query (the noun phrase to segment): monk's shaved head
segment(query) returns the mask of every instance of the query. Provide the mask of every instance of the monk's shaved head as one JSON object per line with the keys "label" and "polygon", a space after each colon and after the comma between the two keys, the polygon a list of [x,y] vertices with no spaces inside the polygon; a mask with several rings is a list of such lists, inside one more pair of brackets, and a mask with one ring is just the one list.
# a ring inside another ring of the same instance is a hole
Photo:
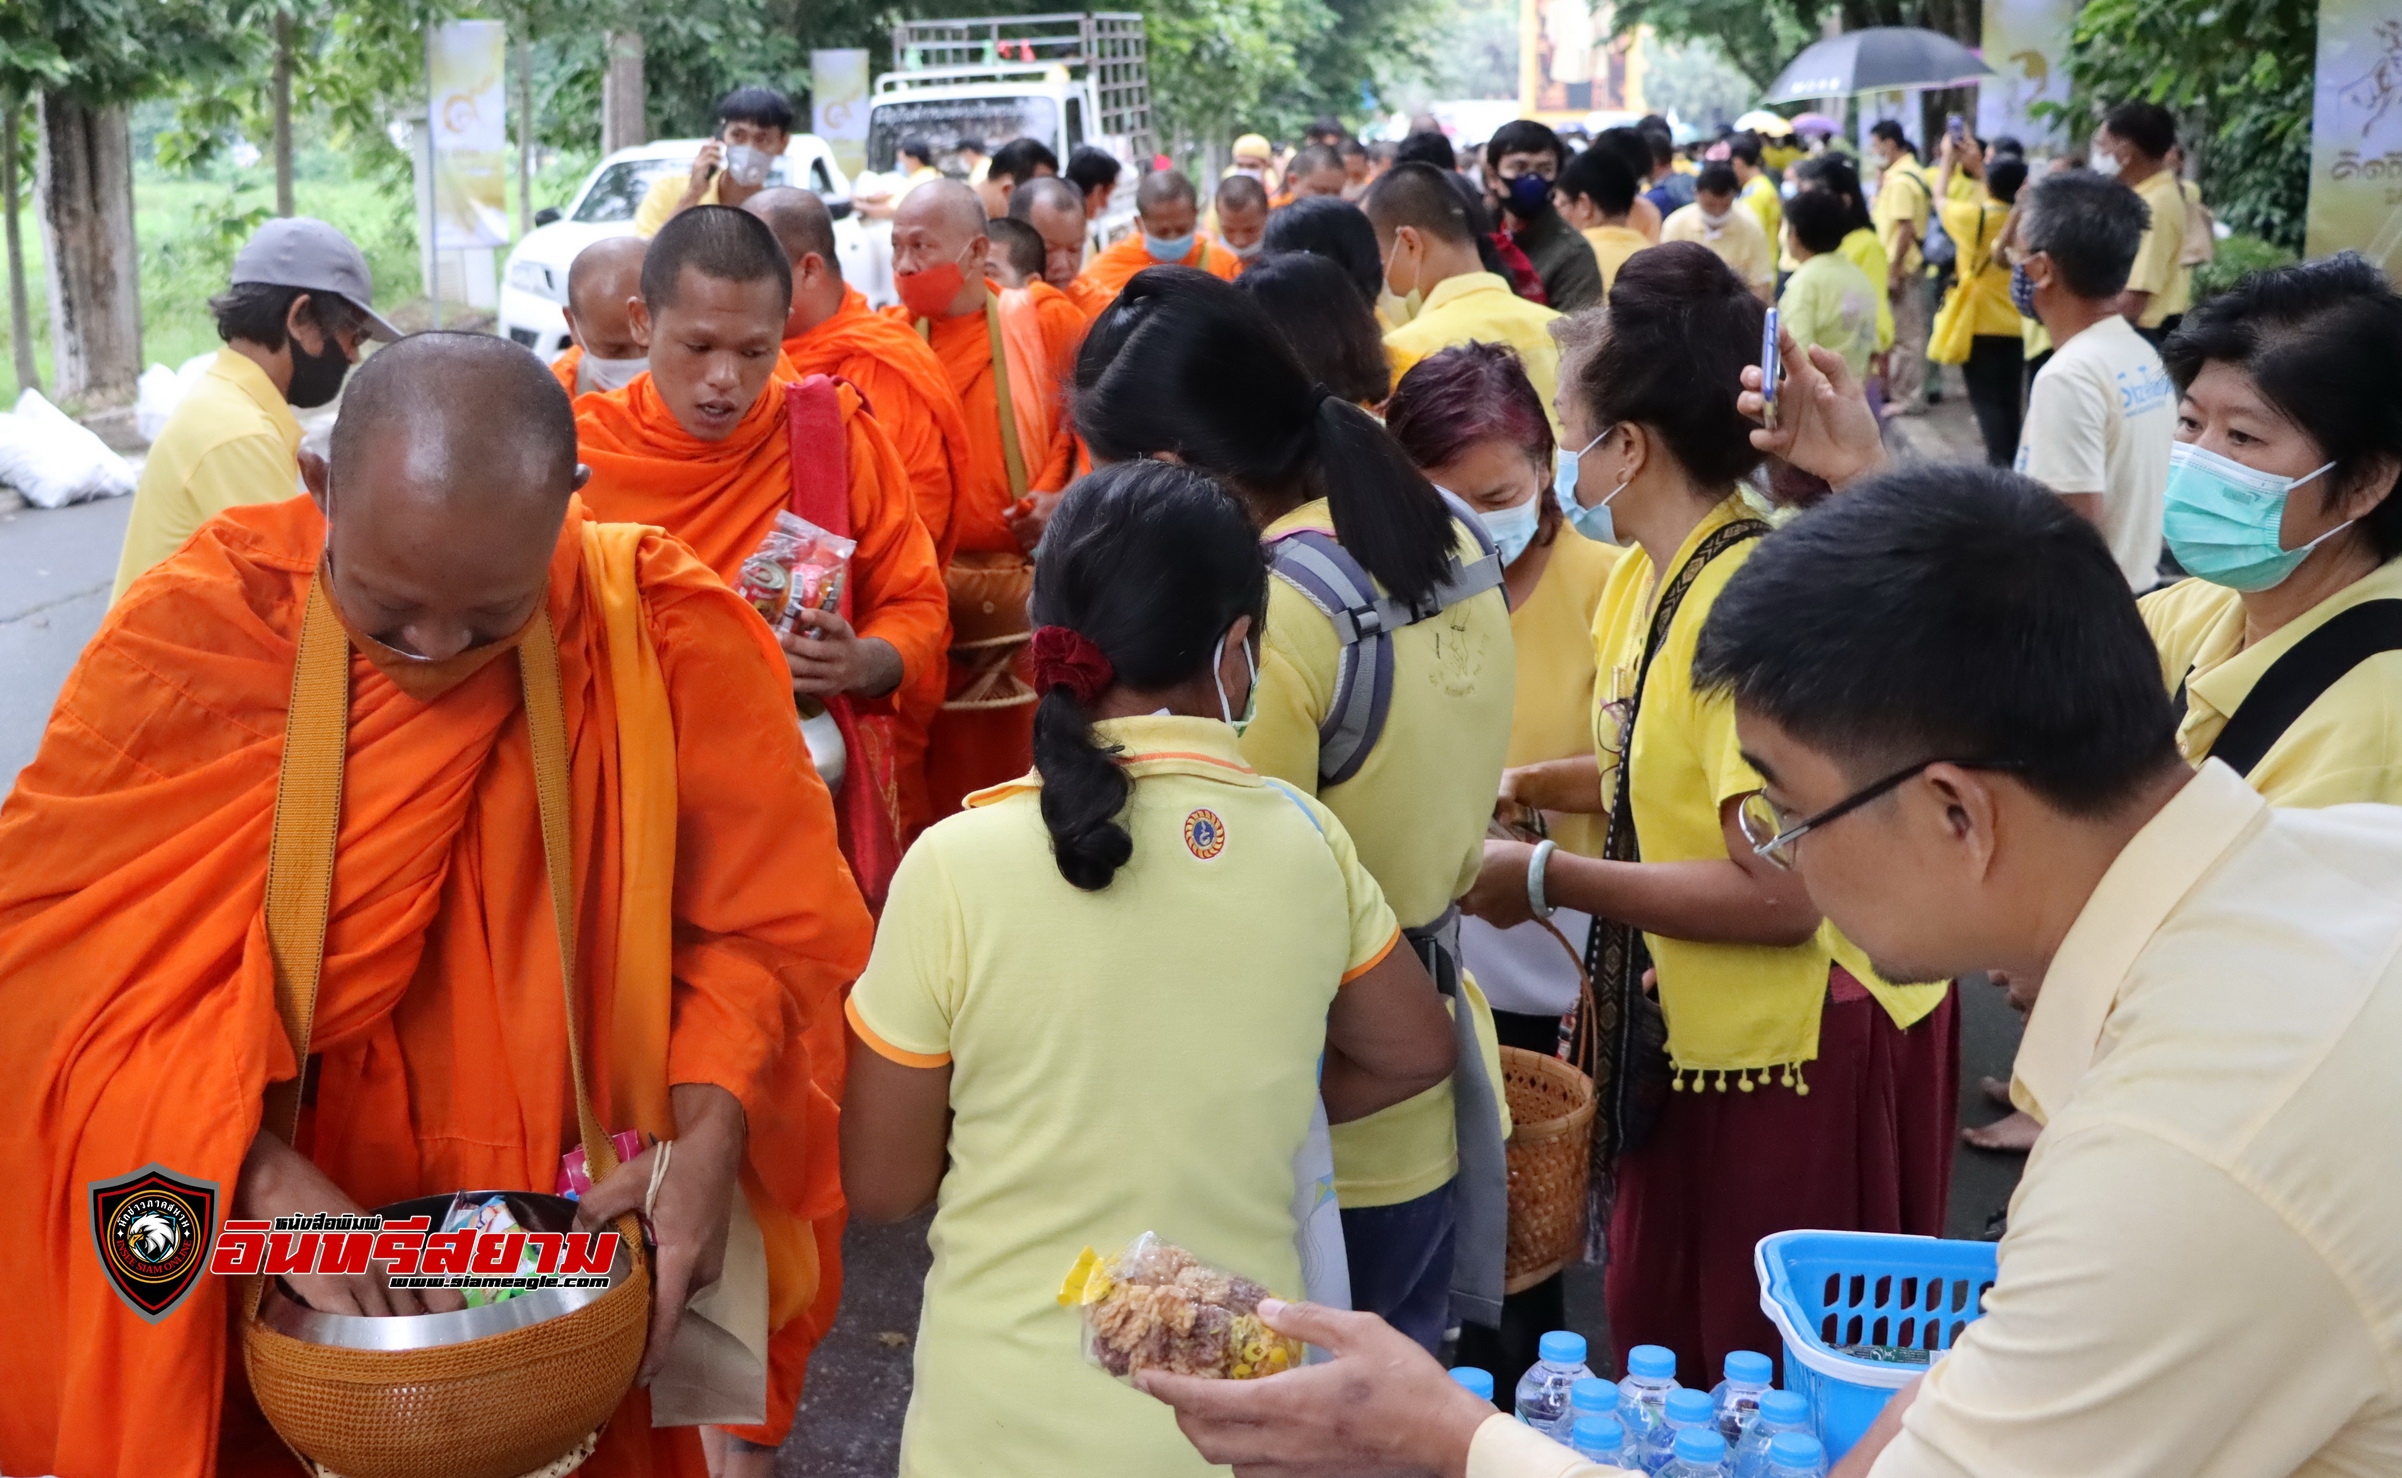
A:
{"label": "monk's shaved head", "polygon": [[1010,217],[1031,227],[1043,242],[1043,265],[1039,274],[1053,286],[1064,290],[1081,271],[1084,261],[1087,227],[1083,195],[1071,182],[1043,175],[1019,185],[1010,201]]}
{"label": "monk's shaved head", "polygon": [[568,273],[568,300],[564,310],[573,339],[588,355],[605,359],[626,359],[639,355],[630,322],[629,302],[638,295],[647,242],[636,235],[602,238],[583,249],[575,258]]}
{"label": "monk's shaved head", "polygon": [[1180,203],[1197,209],[1198,199],[1192,182],[1178,170],[1156,170],[1143,177],[1137,188],[1136,205],[1138,213],[1148,215],[1158,206]]}
{"label": "monk's shaved head", "polygon": [[797,264],[803,257],[814,253],[839,272],[832,214],[815,192],[780,185],[760,191],[739,208],[765,222],[789,261]]}
{"label": "monk's shaved head", "polygon": [[305,474],[328,523],[326,562],[335,602],[353,627],[405,657],[445,659],[514,634],[540,605],[569,496],[581,482],[574,417],[564,390],[533,354],[509,340],[476,334],[434,332],[406,337],[368,358],[349,380],[331,440],[331,465],[306,458]]}
{"label": "monk's shaved head", "polygon": [[1011,196],[1009,218],[1032,222],[1037,207],[1064,212],[1071,212],[1081,217],[1083,209],[1082,195],[1071,183],[1053,176],[1038,176],[1019,185]]}
{"label": "monk's shaved head", "polygon": [[1382,244],[1398,227],[1412,227],[1438,241],[1456,245],[1472,244],[1475,240],[1465,200],[1443,171],[1419,161],[1397,165],[1372,186],[1361,203]]}
{"label": "monk's shaved head", "polygon": [[1257,178],[1248,175],[1236,174],[1223,178],[1217,187],[1215,196],[1216,206],[1221,214],[1229,210],[1266,212],[1269,205],[1269,198],[1263,185]]}
{"label": "monk's shaved head", "polygon": [[641,296],[653,316],[675,306],[689,270],[720,282],[738,284],[772,281],[782,284],[775,315],[780,319],[789,308],[790,262],[772,231],[757,217],[737,208],[702,204],[679,212],[663,226],[648,246],[641,275]]}
{"label": "monk's shaved head", "polygon": [[895,231],[912,227],[930,231],[955,244],[952,251],[962,249],[970,236],[982,236],[987,215],[982,201],[968,185],[947,179],[926,181],[912,188],[895,210]]}

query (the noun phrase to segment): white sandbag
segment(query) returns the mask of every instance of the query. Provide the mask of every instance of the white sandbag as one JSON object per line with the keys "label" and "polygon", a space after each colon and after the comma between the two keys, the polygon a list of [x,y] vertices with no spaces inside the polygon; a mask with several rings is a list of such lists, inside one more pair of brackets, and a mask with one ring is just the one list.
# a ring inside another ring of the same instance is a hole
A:
{"label": "white sandbag", "polygon": [[169,418],[198,380],[217,359],[217,352],[207,352],[190,358],[174,370],[155,362],[138,379],[135,417],[137,434],[147,443],[156,441]]}
{"label": "white sandbag", "polygon": [[93,433],[50,404],[39,392],[28,387],[19,398],[13,414],[0,414],[0,482],[12,486],[36,507],[55,508],[79,501],[130,494],[137,480],[132,468]]}

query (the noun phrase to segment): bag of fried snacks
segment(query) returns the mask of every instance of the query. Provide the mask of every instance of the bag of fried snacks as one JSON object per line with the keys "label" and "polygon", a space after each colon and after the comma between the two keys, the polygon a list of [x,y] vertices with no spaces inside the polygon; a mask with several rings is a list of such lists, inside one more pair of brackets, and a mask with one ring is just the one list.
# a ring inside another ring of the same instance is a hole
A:
{"label": "bag of fried snacks", "polygon": [[856,549],[855,541],[831,533],[787,510],[778,513],[774,526],[740,568],[734,590],[778,631],[795,630],[797,612],[804,609],[837,610],[849,559]]}
{"label": "bag of fried snacks", "polygon": [[1278,1373],[1301,1364],[1304,1345],[1267,1327],[1256,1308],[1269,1289],[1203,1264],[1189,1252],[1146,1231],[1113,1259],[1086,1247],[1064,1281],[1058,1302],[1083,1310],[1083,1350],[1088,1361],[1121,1380],[1145,1368],[1210,1378],[1249,1379]]}

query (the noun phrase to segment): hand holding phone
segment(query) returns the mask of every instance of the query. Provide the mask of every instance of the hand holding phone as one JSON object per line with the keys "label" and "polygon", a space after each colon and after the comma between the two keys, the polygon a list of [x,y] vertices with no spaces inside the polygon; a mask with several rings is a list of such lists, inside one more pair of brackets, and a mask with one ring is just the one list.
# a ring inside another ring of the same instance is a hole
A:
{"label": "hand holding phone", "polygon": [[1777,389],[1781,371],[1779,310],[1772,306],[1766,312],[1759,363],[1761,374],[1762,420],[1765,427],[1774,430],[1777,426]]}

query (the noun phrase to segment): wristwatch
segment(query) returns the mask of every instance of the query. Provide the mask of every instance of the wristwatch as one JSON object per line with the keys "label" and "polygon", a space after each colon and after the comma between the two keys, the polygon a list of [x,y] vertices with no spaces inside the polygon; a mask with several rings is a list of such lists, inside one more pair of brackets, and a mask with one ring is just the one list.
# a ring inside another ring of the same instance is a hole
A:
{"label": "wristwatch", "polygon": [[1545,920],[1552,919],[1555,909],[1546,899],[1546,880],[1548,860],[1556,848],[1556,842],[1546,839],[1537,844],[1528,865],[1526,884],[1529,907],[1534,919]]}

